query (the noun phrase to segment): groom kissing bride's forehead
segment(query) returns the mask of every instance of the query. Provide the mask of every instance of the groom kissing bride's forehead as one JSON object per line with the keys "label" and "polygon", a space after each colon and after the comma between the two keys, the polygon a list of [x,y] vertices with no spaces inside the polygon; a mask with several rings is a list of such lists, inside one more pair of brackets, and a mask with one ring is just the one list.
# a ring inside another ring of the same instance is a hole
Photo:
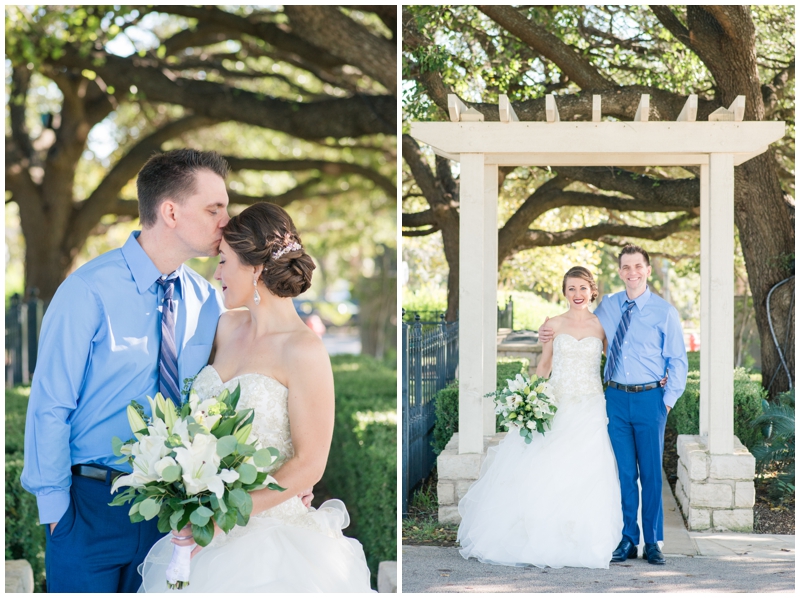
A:
{"label": "groom kissing bride's forehead", "polygon": [[152,156],[138,173],[137,184],[142,231],[134,231],[123,246],[95,258],[71,274],[59,287],[43,319],[38,364],[32,383],[25,435],[25,462],[21,482],[37,499],[40,520],[46,532],[46,580],[50,592],[136,592],[142,579],[136,569],[161,535],[155,519],[132,524],[126,509],[109,506],[111,482],[120,474],[132,471],[127,463],[120,466],[112,451],[111,438],[131,436],[125,408],[134,400],[142,402],[159,392],[179,404],[184,398],[181,381],[192,377],[207,364],[223,304],[218,293],[208,281],[182,263],[191,258],[218,255],[228,217],[225,179],[229,170],[226,160],[214,152],[180,149]]}

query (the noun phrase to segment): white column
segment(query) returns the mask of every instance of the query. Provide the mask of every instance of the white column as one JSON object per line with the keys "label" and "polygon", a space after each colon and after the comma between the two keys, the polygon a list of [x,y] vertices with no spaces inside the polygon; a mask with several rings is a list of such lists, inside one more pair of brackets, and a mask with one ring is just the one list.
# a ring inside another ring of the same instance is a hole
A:
{"label": "white column", "polygon": [[462,153],[460,163],[459,319],[459,453],[481,453],[483,449],[483,419],[484,369],[485,315],[484,264],[486,251],[485,244],[484,209],[483,199],[485,187],[484,155]]}
{"label": "white column", "polygon": [[711,280],[710,269],[711,242],[710,235],[711,217],[709,197],[709,164],[700,165],[700,213],[701,295],[700,317],[701,325],[700,335],[701,339],[700,372],[699,429],[700,436],[707,436],[709,428],[710,370],[710,359],[712,350],[709,319],[711,296],[710,284]]}
{"label": "white column", "polygon": [[[497,304],[498,250],[497,208],[498,196],[498,165],[484,165],[484,174],[483,212],[484,216],[484,260],[483,264],[484,274],[484,327],[484,394],[494,392],[496,388],[497,334]],[[490,398],[483,398],[483,435],[490,435],[495,433],[494,401]]]}
{"label": "white column", "polygon": [[733,265],[734,243],[734,167],[732,154],[710,154],[709,173],[709,213],[713,216],[709,219],[708,290],[709,297],[708,322],[708,338],[702,339],[703,351],[709,353],[709,366],[708,387],[709,391],[708,416],[708,447],[711,454],[733,454],[733,380],[734,336],[734,272]]}

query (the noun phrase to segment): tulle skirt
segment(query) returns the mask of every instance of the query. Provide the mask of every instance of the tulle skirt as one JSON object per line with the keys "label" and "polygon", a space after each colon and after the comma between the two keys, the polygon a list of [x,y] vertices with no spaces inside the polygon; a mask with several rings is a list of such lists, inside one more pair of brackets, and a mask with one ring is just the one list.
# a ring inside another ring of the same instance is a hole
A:
{"label": "tulle skirt", "polygon": [[[191,561],[190,585],[183,592],[211,592],[226,593],[259,592],[370,592],[370,574],[360,542],[342,535],[341,530],[349,524],[349,517],[343,503],[337,499],[325,502],[317,511],[313,509],[290,517],[253,516],[245,527],[236,527],[227,535],[218,532],[211,544],[199,552]],[[173,545],[170,541],[171,533],[154,545],[141,567],[143,582],[138,592],[166,592],[166,569],[172,555]]]}
{"label": "tulle skirt", "polygon": [[617,466],[608,434],[604,396],[600,395],[563,402],[553,421],[553,428],[544,435],[534,434],[531,444],[525,444],[517,429],[511,429],[498,446],[490,448],[479,477],[459,503],[459,512],[462,518],[458,533],[462,557],[474,557],[483,562],[514,566],[608,568],[612,553],[621,539],[622,515]]}

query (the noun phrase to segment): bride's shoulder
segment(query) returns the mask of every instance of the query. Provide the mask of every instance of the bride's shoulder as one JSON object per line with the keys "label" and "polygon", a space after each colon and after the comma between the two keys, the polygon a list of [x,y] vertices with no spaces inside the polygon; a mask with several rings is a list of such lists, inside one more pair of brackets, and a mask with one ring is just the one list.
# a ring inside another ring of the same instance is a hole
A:
{"label": "bride's shoulder", "polygon": [[311,366],[318,362],[322,362],[330,368],[330,362],[328,353],[320,337],[309,328],[305,326],[292,332],[288,337],[284,345],[284,353],[292,366]]}
{"label": "bride's shoulder", "polygon": [[217,337],[223,338],[233,330],[239,326],[248,318],[248,314],[247,310],[229,310],[220,315],[217,326]]}

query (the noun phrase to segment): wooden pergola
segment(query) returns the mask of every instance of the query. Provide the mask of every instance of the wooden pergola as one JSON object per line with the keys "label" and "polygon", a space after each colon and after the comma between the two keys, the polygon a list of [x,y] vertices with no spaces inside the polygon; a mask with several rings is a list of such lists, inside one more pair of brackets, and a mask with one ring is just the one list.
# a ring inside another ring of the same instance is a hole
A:
{"label": "wooden pergola", "polygon": [[498,166],[700,166],[701,286],[701,360],[700,435],[707,437],[708,453],[719,455],[733,454],[734,272],[734,167],[766,151],[769,145],[784,136],[784,122],[744,122],[744,96],[739,96],[728,109],[720,108],[709,117],[709,122],[696,122],[697,95],[690,95],[676,122],[649,122],[649,96],[643,94],[633,122],[601,121],[601,96],[593,96],[592,122],[561,122],[554,96],[546,96],[546,122],[520,122],[506,96],[500,95],[499,122],[483,122],[483,115],[452,95],[448,97],[451,122],[412,122],[410,134],[437,154],[460,163],[460,254],[459,422],[458,454],[482,453],[485,435],[495,434],[495,419],[492,400],[483,397],[496,389],[496,299],[498,260],[498,226],[497,222]]}

